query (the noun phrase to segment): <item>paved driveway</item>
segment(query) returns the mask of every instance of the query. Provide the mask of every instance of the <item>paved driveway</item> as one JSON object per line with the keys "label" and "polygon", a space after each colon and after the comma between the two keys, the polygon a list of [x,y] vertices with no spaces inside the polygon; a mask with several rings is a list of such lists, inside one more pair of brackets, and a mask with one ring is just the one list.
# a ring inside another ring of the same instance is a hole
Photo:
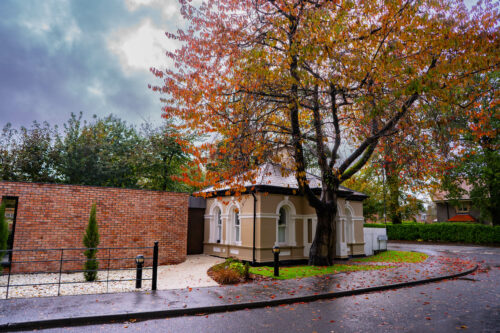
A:
{"label": "paved driveway", "polygon": [[190,287],[198,287],[217,286],[218,284],[207,275],[207,270],[214,265],[223,262],[225,259],[204,255],[189,255],[184,263],[174,265],[160,266],[158,269],[158,290],[175,289],[180,289]]}
{"label": "paved driveway", "polygon": [[468,257],[482,263],[478,272],[461,278],[400,289],[308,303],[299,303],[276,307],[212,314],[165,319],[128,322],[61,329],[47,330],[51,332],[121,332],[125,329],[146,332],[177,332],[181,331],[194,332],[358,332],[437,332],[441,333],[454,332],[500,332],[500,248],[461,246],[444,246],[413,244],[390,244],[390,249],[405,250],[412,250],[437,253],[444,252]]}

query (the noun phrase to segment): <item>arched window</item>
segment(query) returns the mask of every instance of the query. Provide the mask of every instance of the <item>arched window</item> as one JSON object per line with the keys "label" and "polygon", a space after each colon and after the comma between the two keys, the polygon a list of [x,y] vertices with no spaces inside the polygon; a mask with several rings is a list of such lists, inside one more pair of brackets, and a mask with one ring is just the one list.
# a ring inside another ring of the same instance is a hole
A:
{"label": "arched window", "polygon": [[216,243],[221,243],[222,239],[222,225],[221,212],[219,208],[217,207],[215,210],[215,229]]}
{"label": "arched window", "polygon": [[348,204],[346,204],[345,213],[346,218],[345,220],[346,226],[345,224],[346,234],[346,243],[350,244],[355,242],[354,237],[354,226],[352,218],[353,217],[352,210]]}
{"label": "arched window", "polygon": [[277,228],[278,228],[277,233],[277,242],[280,243],[286,243],[286,235],[288,220],[288,213],[286,208],[285,207],[281,207],[279,211],[279,218]]}
{"label": "arched window", "polygon": [[241,225],[238,211],[234,209],[233,213],[233,217],[234,235],[234,239],[236,243],[239,243],[241,240]]}

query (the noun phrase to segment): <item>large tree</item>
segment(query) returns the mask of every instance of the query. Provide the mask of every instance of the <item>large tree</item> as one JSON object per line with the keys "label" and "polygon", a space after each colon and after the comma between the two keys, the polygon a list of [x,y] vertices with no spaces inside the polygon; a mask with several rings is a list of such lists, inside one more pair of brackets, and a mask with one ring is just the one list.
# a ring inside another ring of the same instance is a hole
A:
{"label": "large tree", "polygon": [[4,128],[2,138],[6,146],[0,148],[0,154],[2,161],[2,165],[0,169],[3,173],[2,178],[5,180],[15,180],[37,182],[54,182],[57,178],[55,167],[57,153],[54,147],[54,140],[57,127],[53,128],[46,122],[40,123],[34,120],[30,128],[22,126],[18,132],[12,129],[8,123]]}
{"label": "large tree", "polygon": [[59,152],[59,157],[57,168],[63,182],[73,184],[124,187],[137,187],[139,165],[141,150],[136,148],[141,146],[141,139],[134,127],[129,125],[124,121],[112,115],[102,118],[97,118],[89,123],[81,121],[82,113],[78,116],[72,114],[70,119],[64,126],[64,135],[58,136],[56,147]]}
{"label": "large tree", "polygon": [[458,204],[458,200],[465,196],[470,198],[474,207],[480,209],[480,218],[482,222],[490,221],[495,225],[500,225],[500,123],[499,98],[500,72],[495,72],[488,76],[490,83],[490,91],[467,112],[453,119],[448,125],[458,141],[456,149],[450,153],[448,161],[448,170],[442,174],[442,188],[448,192],[448,197]]}
{"label": "large tree", "polygon": [[[198,9],[185,0],[181,0],[181,12],[190,27],[167,36],[182,43],[182,48],[166,54],[174,61],[174,68],[152,70],[157,77],[163,78],[163,84],[151,88],[164,94],[164,116],[176,120],[180,127],[189,129],[198,134],[210,134],[210,142],[186,147],[200,164],[213,163],[217,149],[230,156],[231,169],[210,169],[206,175],[205,182],[236,179],[240,184],[231,184],[236,191],[243,191],[241,181],[251,178],[251,172],[242,177],[230,177],[251,169],[265,161],[284,162],[283,150],[291,153],[284,166],[294,173],[299,185],[299,191],[317,211],[318,223],[308,262],[315,265],[330,265],[335,255],[335,224],[339,186],[358,172],[370,158],[382,139],[407,128],[398,125],[405,119],[411,119],[427,100],[433,100],[435,108],[442,110],[454,105],[456,88],[469,85],[473,73],[487,71],[498,66],[498,12],[489,3],[469,14],[461,1],[433,0],[405,1],[305,0],[209,0]],[[306,174],[310,166],[304,154],[309,148],[313,151],[322,182],[321,196],[316,196],[309,186]],[[354,149],[344,158],[339,160],[339,148],[346,139]],[[478,99],[487,83],[479,84],[470,99]]]}
{"label": "large tree", "polygon": [[17,180],[17,176],[15,170],[15,157],[14,146],[16,142],[16,137],[17,131],[13,129],[11,124],[7,123],[3,128],[0,137],[0,180]]}
{"label": "large tree", "polygon": [[184,152],[182,148],[182,142],[191,142],[193,138],[178,131],[173,128],[171,122],[167,120],[161,126],[156,127],[149,123],[143,124],[141,133],[143,137],[140,158],[139,183],[141,187],[157,190],[193,192],[194,189],[188,185],[178,180],[184,171],[182,167],[187,166],[189,159],[189,155]]}

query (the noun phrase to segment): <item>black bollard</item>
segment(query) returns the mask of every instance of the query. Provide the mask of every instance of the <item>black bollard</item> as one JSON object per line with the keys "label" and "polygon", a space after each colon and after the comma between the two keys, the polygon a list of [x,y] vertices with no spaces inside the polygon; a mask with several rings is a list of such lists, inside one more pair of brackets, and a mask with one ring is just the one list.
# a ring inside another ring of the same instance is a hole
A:
{"label": "black bollard", "polygon": [[279,246],[275,245],[272,250],[274,255],[274,276],[279,277],[279,256],[280,250]]}
{"label": "black bollard", "polygon": [[142,255],[138,255],[135,260],[136,262],[136,288],[141,288],[142,286],[142,270],[144,262],[144,256]]}

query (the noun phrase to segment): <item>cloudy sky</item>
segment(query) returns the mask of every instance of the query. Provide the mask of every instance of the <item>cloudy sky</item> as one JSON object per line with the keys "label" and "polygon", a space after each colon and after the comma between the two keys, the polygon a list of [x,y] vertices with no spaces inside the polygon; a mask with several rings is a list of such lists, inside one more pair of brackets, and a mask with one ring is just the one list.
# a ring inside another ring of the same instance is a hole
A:
{"label": "cloudy sky", "polygon": [[175,31],[183,25],[177,0],[0,0],[0,129],[9,121],[16,127],[23,125],[28,126],[34,120],[60,125],[68,119],[71,112],[83,111],[85,118],[89,119],[93,114],[104,116],[112,113],[133,124],[141,124],[144,120],[158,123],[161,119],[161,106],[158,95],[151,92],[147,87],[148,83],[156,83],[154,76],[148,71],[151,66],[161,68],[169,65],[164,51],[177,47],[163,35],[165,31]]}
{"label": "cloudy sky", "polygon": [[63,124],[69,117],[70,113],[82,111],[88,120],[94,113],[101,117],[112,113],[134,124],[138,124],[145,120],[156,122],[161,120],[161,105],[158,100],[159,96],[147,88],[148,83],[157,82],[148,69],[152,66],[163,67],[169,65],[164,50],[176,48],[164,35],[165,31],[175,31],[183,25],[176,0],[1,0],[0,8],[0,127],[10,122],[16,127],[30,124],[33,120],[46,121],[52,124]]}

